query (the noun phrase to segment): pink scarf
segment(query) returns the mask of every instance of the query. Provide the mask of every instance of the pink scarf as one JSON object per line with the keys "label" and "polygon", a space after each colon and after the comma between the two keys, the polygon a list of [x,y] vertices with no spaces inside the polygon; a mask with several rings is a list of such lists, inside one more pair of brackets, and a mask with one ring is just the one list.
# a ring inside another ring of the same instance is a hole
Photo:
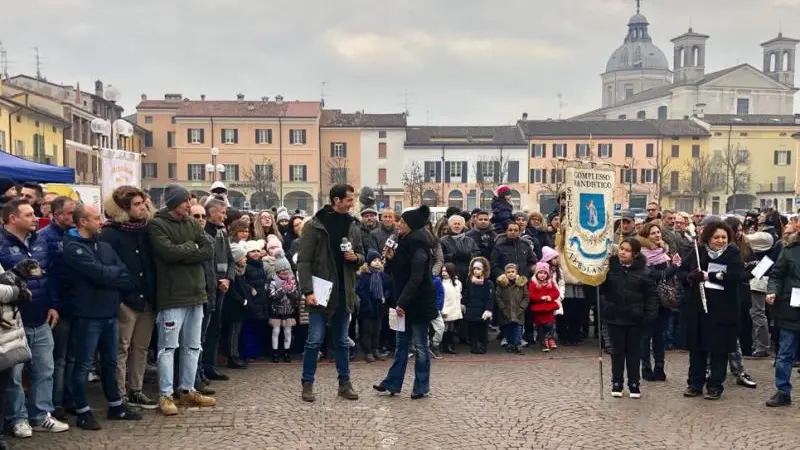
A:
{"label": "pink scarf", "polygon": [[660,247],[653,249],[648,249],[643,247],[641,251],[645,257],[647,261],[647,266],[653,266],[664,263],[668,263],[670,260],[670,258],[664,249]]}

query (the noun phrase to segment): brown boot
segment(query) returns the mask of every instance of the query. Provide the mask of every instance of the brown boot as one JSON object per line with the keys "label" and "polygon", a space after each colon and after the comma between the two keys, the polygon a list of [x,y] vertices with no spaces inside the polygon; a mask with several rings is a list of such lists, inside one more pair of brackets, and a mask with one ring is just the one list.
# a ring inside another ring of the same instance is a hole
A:
{"label": "brown boot", "polygon": [[354,390],[350,381],[345,383],[339,385],[338,395],[349,400],[358,400],[359,396]]}
{"label": "brown boot", "polygon": [[316,398],[313,389],[313,382],[302,382],[302,392],[301,397],[303,401],[310,402],[314,402]]}

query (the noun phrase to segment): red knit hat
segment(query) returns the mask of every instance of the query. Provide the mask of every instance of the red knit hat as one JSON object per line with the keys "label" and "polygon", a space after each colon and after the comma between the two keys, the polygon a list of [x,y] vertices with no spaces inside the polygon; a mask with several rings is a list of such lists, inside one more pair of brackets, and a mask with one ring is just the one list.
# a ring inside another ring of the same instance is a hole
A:
{"label": "red knit hat", "polygon": [[501,197],[505,195],[510,194],[511,190],[512,189],[508,186],[506,185],[502,185],[498,187],[496,191],[496,196]]}

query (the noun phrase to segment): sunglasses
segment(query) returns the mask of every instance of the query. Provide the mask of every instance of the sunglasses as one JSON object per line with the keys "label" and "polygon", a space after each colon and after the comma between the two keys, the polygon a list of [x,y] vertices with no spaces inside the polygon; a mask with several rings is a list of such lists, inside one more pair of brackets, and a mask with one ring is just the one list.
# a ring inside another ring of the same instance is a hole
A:
{"label": "sunglasses", "polygon": [[656,209],[649,208],[645,211],[651,212],[656,211]]}
{"label": "sunglasses", "polygon": [[192,216],[196,219],[205,219],[206,217],[206,215],[204,214],[195,214]]}

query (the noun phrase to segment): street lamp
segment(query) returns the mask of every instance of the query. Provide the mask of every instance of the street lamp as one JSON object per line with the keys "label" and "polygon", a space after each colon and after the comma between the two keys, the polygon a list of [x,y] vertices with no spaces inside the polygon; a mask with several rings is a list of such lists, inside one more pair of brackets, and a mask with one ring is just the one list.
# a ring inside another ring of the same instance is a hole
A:
{"label": "street lamp", "polygon": [[221,174],[225,172],[225,166],[222,164],[216,164],[216,160],[220,150],[216,147],[212,147],[210,151],[211,158],[212,162],[205,165],[206,171],[210,173],[212,178],[212,183],[216,181],[216,173],[218,172]]}

